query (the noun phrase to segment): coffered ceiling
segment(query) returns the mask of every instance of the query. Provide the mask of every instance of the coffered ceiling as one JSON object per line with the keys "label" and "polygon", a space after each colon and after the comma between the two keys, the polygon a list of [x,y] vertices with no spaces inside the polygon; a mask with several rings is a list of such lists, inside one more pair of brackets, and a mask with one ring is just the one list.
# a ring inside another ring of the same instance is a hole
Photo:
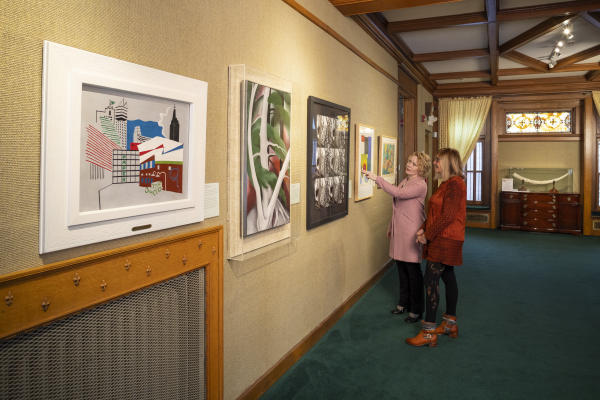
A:
{"label": "coffered ceiling", "polygon": [[[409,0],[329,0],[341,13],[352,18],[398,60],[401,68],[418,80],[428,89],[438,96],[468,94],[533,92],[600,89],[600,1],[496,0],[431,0],[427,1]],[[572,38],[564,33],[565,28],[569,29]],[[559,53],[553,55],[553,50],[558,47]]]}

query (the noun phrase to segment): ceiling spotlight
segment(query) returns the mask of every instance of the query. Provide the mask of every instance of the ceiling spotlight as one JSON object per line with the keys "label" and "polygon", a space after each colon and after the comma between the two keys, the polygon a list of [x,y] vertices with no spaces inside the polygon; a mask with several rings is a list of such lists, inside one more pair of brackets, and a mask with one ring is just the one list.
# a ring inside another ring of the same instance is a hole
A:
{"label": "ceiling spotlight", "polygon": [[554,50],[554,51],[556,54],[560,54],[560,48],[558,47],[557,46]]}
{"label": "ceiling spotlight", "polygon": [[564,21],[563,20],[563,25],[566,25],[564,26],[568,25],[569,21],[568,19]]}
{"label": "ceiling spotlight", "polygon": [[555,64],[553,61],[551,62],[550,62],[548,66],[550,69],[554,68]]}
{"label": "ceiling spotlight", "polygon": [[568,36],[571,32],[571,31],[567,26],[563,31],[564,34]]}
{"label": "ceiling spotlight", "polygon": [[559,41],[557,44],[558,47],[560,47],[564,46],[564,42],[563,41]]}
{"label": "ceiling spotlight", "polygon": [[569,34],[568,36],[567,34],[567,39],[570,40],[574,38],[574,35],[573,34]]}

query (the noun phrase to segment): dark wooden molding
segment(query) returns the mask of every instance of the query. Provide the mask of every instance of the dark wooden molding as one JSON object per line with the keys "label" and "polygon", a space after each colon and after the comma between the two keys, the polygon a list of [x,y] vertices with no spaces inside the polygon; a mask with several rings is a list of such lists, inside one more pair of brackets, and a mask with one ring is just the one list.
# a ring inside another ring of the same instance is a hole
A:
{"label": "dark wooden molding", "polygon": [[600,70],[594,70],[596,71],[591,71],[586,74],[585,77],[588,81],[600,81]]}
{"label": "dark wooden molding", "polygon": [[499,142],[529,142],[533,141],[540,142],[570,142],[574,141],[578,142],[582,140],[582,135],[570,134],[536,135],[523,135],[501,134],[497,136]]}
{"label": "dark wooden molding", "polygon": [[600,44],[592,47],[558,61],[557,65],[555,66],[554,71],[560,71],[565,66],[573,64],[596,56],[600,54]]}
{"label": "dark wooden molding", "polygon": [[[545,71],[541,71],[530,68],[511,68],[509,69],[500,69],[498,73],[500,77],[501,76],[521,75],[534,74],[538,74],[541,72],[549,73],[557,71],[548,69]],[[561,68],[559,72],[576,72],[581,71],[600,70],[600,63],[581,63],[577,64],[574,64]]]}
{"label": "dark wooden molding", "polygon": [[316,25],[335,39],[351,51],[376,70],[398,85],[399,83],[397,79],[392,75],[376,63],[370,58],[328,25],[297,2],[294,0],[281,0],[284,2]]}
{"label": "dark wooden molding", "polygon": [[490,73],[487,71],[465,71],[461,72],[452,72],[444,73],[430,74],[430,78],[433,80],[454,79],[473,78],[477,78],[490,79]]}
{"label": "dark wooden molding", "polygon": [[[471,96],[480,95],[507,95],[552,94],[557,92],[572,93],[583,91],[600,90],[600,82],[592,81],[584,81],[572,83],[568,82],[562,82],[554,84],[543,83],[537,84],[519,84],[519,80],[514,80],[512,84],[505,84],[510,81],[499,81],[498,85],[494,86],[484,82],[478,82],[471,84],[465,83],[461,85],[453,84],[446,84],[438,85],[434,91],[433,96],[438,97]],[[557,78],[558,81],[565,78]]]}
{"label": "dark wooden molding", "polygon": [[540,72],[548,72],[548,65],[543,62],[516,51],[511,51],[502,55],[506,58],[531,68]]}
{"label": "dark wooden molding", "polygon": [[552,17],[540,23],[532,28],[509,40],[500,46],[500,54],[506,53],[524,45],[558,28],[564,21],[568,20],[572,16],[560,16],[558,17]]}
{"label": "dark wooden molding", "polygon": [[562,15],[572,15],[580,12],[600,9],[600,1],[596,0],[581,0],[579,1],[574,1],[536,5],[499,10],[497,14],[497,20],[502,22],[515,20],[536,18],[541,17],[548,17]]}
{"label": "dark wooden molding", "polygon": [[481,12],[435,17],[402,21],[398,21],[390,22],[388,26],[388,33],[397,33],[413,31],[445,28],[453,26],[481,24],[488,22],[486,14]]}
{"label": "dark wooden molding", "polygon": [[597,169],[595,157],[596,146],[596,131],[593,99],[589,94],[584,100],[583,110],[584,124],[584,136],[581,154],[581,165],[582,169],[581,176],[581,187],[583,195],[583,235],[592,235],[592,225],[591,212],[594,207],[592,203],[596,196],[593,192],[597,189],[592,182],[595,175],[594,173]]}
{"label": "dark wooden molding", "polygon": [[490,80],[492,85],[496,85],[498,81],[498,77],[499,51],[498,47],[499,41],[499,28],[496,21],[497,5],[497,0],[486,0],[485,4],[488,23],[488,46],[489,52],[490,74]]}
{"label": "dark wooden molding", "polygon": [[349,16],[373,13],[396,9],[408,8],[418,6],[432,5],[459,1],[461,0],[329,0],[331,4],[335,6],[344,16]]}
{"label": "dark wooden molding", "polygon": [[388,22],[383,15],[377,13],[368,15],[358,15],[352,17],[359,26],[364,30],[378,43],[396,59],[403,67],[409,73],[426,88],[431,92],[434,89],[435,85],[429,77],[427,70],[419,64],[413,63],[411,59],[412,53],[406,44],[400,38],[395,35],[388,35],[386,27]]}
{"label": "dark wooden molding", "polygon": [[440,61],[463,58],[476,57],[485,57],[490,55],[488,49],[470,49],[468,50],[463,50],[440,52],[414,54],[412,58],[412,62],[421,62]]}
{"label": "dark wooden molding", "polygon": [[600,29],[600,12],[585,12],[581,13],[581,15],[586,21],[594,26],[599,29]]}
{"label": "dark wooden molding", "polygon": [[252,400],[260,398],[278,379],[318,342],[365,293],[381,279],[389,267],[393,265],[392,259],[386,265],[362,286],[356,291],[342,304],[338,307],[324,320],[287,353],[273,366],[238,397],[238,400]]}

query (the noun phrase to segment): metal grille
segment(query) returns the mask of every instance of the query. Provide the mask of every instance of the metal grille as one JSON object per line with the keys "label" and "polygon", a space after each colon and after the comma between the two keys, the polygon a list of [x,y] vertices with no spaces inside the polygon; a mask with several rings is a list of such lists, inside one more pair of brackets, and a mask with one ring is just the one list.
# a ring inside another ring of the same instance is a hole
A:
{"label": "metal grille", "polygon": [[205,368],[205,297],[204,270],[200,269],[180,276],[34,330],[0,342],[0,399],[192,399],[206,399]]}
{"label": "metal grille", "polygon": [[467,213],[467,221],[472,222],[479,222],[488,223],[489,221],[489,214],[483,214]]}
{"label": "metal grille", "polygon": [[600,230],[600,220],[593,220],[593,222],[592,229],[595,230]]}

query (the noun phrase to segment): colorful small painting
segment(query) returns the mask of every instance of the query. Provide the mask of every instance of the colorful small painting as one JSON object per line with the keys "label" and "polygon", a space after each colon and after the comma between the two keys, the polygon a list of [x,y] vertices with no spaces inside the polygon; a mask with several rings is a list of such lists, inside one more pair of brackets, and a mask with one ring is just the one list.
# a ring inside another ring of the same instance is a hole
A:
{"label": "colorful small painting", "polygon": [[187,178],[184,174],[187,155],[185,144],[188,140],[189,120],[189,104],[154,97],[87,85],[83,85],[81,107],[82,134],[80,157],[80,212],[101,210],[169,201],[186,198],[185,190]]}
{"label": "colorful small painting", "polygon": [[371,182],[361,171],[365,171],[374,172],[374,155],[373,146],[375,135],[375,131],[373,127],[361,124],[356,124],[356,162],[355,167],[356,171],[355,178],[355,201],[359,201],[371,197],[373,194],[373,186]]}
{"label": "colorful small painting", "polygon": [[380,136],[379,141],[379,162],[378,175],[382,176],[387,181],[390,183],[395,184],[396,180],[397,161],[397,141],[394,137]]}
{"label": "colorful small painting", "polygon": [[[245,96],[244,126],[245,130],[243,151],[244,157],[243,180],[244,184],[243,205],[243,233],[244,237],[290,223],[290,125],[291,97],[290,93],[249,81],[244,81]],[[327,168],[326,158],[322,159],[322,168]]]}

